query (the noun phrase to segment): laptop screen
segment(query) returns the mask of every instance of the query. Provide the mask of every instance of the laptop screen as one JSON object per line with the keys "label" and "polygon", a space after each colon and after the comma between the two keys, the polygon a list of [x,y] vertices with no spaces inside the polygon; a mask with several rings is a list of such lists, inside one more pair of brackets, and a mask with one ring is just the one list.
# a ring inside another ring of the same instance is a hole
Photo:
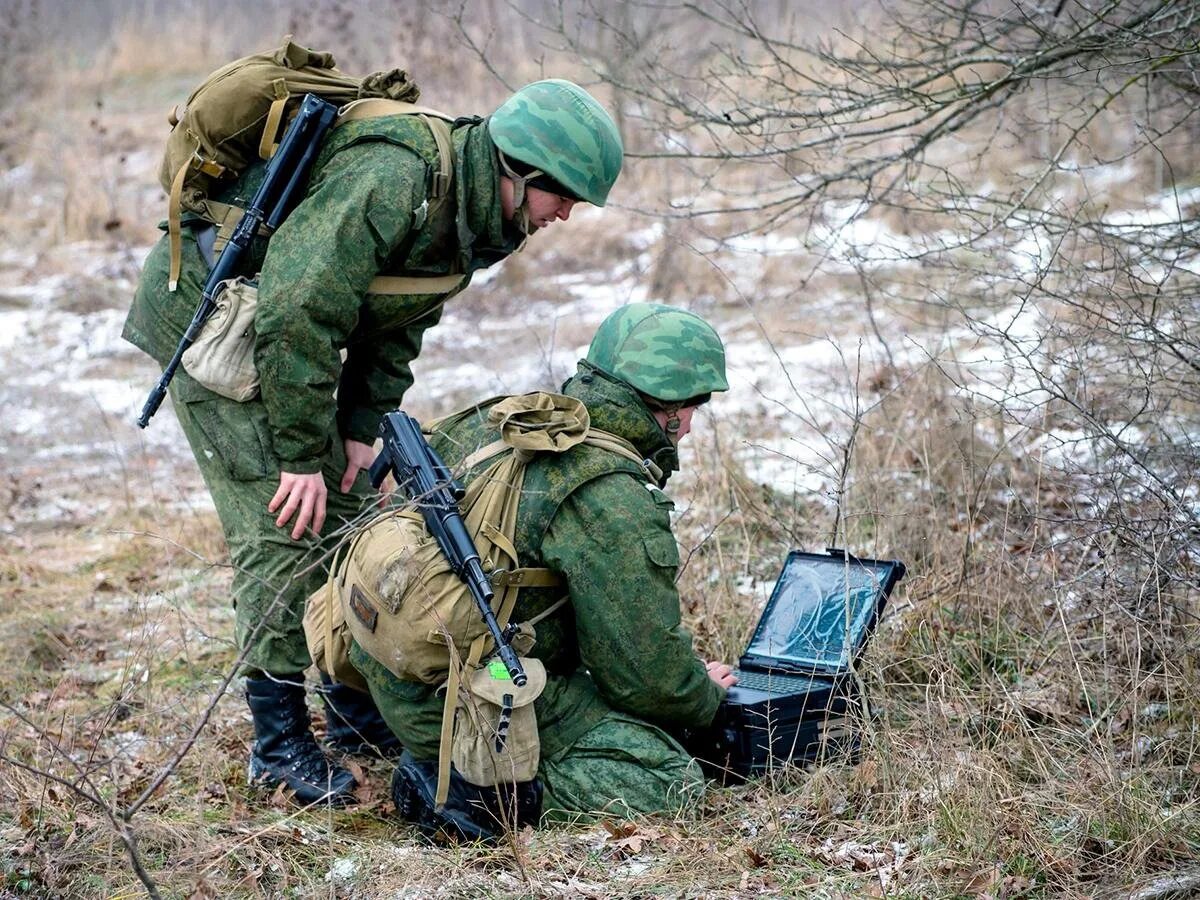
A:
{"label": "laptop screen", "polygon": [[794,551],[789,555],[744,656],[745,661],[805,671],[838,673],[846,670],[866,639],[868,630],[872,627],[886,593],[903,572],[902,564],[834,555],[817,555]]}

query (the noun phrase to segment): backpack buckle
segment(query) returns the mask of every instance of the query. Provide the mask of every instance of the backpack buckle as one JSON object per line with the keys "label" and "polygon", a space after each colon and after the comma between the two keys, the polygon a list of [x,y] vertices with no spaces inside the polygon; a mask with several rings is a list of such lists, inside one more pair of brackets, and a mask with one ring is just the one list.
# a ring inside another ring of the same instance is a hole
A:
{"label": "backpack buckle", "polygon": [[523,572],[510,570],[501,568],[497,568],[490,573],[489,579],[494,588],[503,588],[512,585],[519,585],[523,579]]}

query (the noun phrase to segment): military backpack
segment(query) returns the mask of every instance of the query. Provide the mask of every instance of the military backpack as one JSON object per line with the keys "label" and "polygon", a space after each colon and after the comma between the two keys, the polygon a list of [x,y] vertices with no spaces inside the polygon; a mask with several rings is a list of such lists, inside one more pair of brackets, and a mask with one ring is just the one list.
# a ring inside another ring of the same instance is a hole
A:
{"label": "military backpack", "polygon": [[[185,103],[172,109],[167,119],[172,126],[160,170],[160,182],[168,194],[168,229],[171,251],[169,286],[174,291],[181,271],[181,218],[185,211],[196,214],[219,227],[216,249],[220,249],[243,211],[212,199],[220,187],[237,179],[255,160],[270,160],[289,121],[307,92],[343,107],[335,126],[359,119],[401,114],[420,116],[432,133],[438,147],[439,165],[432,186],[432,198],[439,202],[449,191],[453,170],[453,155],[447,114],[414,104],[421,92],[404,70],[394,69],[357,78],[336,68],[332,54],[303,47],[287,36],[280,47],[236,60],[212,72],[190,95]],[[430,293],[435,285],[424,279],[407,289],[393,284],[385,293]]]}

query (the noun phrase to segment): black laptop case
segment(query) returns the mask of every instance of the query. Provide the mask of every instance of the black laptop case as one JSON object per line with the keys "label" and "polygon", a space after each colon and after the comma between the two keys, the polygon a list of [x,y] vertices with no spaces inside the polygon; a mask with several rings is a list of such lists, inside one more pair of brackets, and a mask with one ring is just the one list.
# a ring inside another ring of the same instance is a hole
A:
{"label": "black laptop case", "polygon": [[831,758],[855,758],[860,744],[860,704],[851,670],[876,625],[891,590],[906,572],[903,563],[859,558],[837,549],[821,554],[791,551],[738,666],[739,684],[729,690],[710,727],[687,734],[685,744],[711,777],[734,782],[791,764],[801,765]]}

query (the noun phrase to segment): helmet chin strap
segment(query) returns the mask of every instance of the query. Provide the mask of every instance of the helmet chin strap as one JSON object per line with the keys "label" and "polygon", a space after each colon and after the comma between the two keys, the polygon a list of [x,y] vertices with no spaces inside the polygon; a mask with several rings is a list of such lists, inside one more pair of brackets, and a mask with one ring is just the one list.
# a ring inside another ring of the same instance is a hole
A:
{"label": "helmet chin strap", "polygon": [[527,182],[544,174],[540,169],[534,169],[524,175],[518,175],[510,164],[504,152],[497,150],[500,164],[507,177],[513,182],[513,204],[514,210],[512,221],[521,233],[527,236],[532,234],[538,230],[532,223],[529,213],[526,192]]}
{"label": "helmet chin strap", "polygon": [[679,417],[680,405],[672,405],[664,408],[664,412],[667,414],[666,431],[668,437],[672,443],[677,445],[679,440],[679,433],[681,426],[681,422]]}

